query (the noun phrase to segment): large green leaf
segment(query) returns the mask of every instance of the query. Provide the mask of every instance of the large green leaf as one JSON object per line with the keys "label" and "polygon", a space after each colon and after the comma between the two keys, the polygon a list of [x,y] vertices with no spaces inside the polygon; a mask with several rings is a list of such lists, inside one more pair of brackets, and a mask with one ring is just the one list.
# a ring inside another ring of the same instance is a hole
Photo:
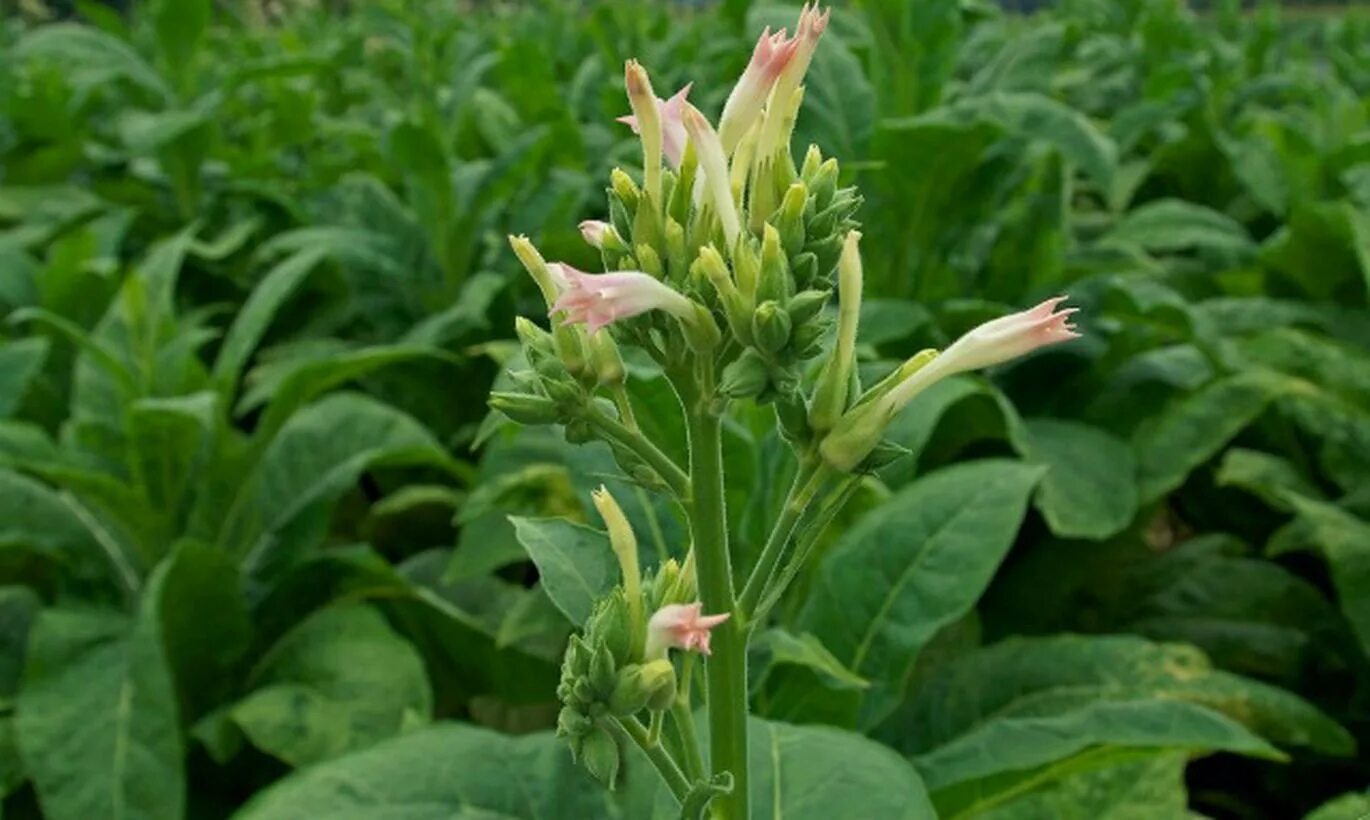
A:
{"label": "large green leaf", "polygon": [[30,384],[39,373],[47,357],[49,344],[44,337],[34,337],[0,344],[0,418],[7,418],[13,415],[26,394]]}
{"label": "large green leaf", "polygon": [[1064,637],[1009,640],[951,662],[922,683],[897,726],[888,727],[886,734],[912,753],[940,808],[950,816],[975,813],[1089,768],[1125,750],[1171,748],[1195,752],[1222,750],[1278,759],[1283,756],[1265,740],[1312,747],[1325,754],[1348,755],[1355,748],[1350,735],[1328,717],[1289,692],[1213,669],[1200,652],[1181,645],[1153,644],[1135,637]]}
{"label": "large green leaf", "polygon": [[1303,820],[1361,820],[1370,815],[1370,792],[1362,793],[1348,793],[1327,802],[1305,816]]}
{"label": "large green leaf", "polygon": [[[567,817],[626,818],[676,818],[679,810],[661,791],[655,774],[636,753],[627,756],[627,770],[617,794],[604,789],[573,763],[564,742],[546,733],[512,738],[469,726],[443,724],[304,771],[268,790],[236,816],[236,820],[262,820],[318,815],[343,820],[389,816],[412,818],[532,818],[538,820]],[[873,817],[919,820],[935,818],[919,778],[909,764],[884,747],[855,734],[824,727],[803,727],[753,720],[750,728],[751,799],[754,815],[792,820],[819,820],[847,814],[856,805]]]}
{"label": "large green leaf", "polygon": [[517,536],[538,568],[542,586],[555,604],[575,625],[583,625],[588,618],[596,601],[609,592],[619,581],[618,566],[605,533],[561,518],[536,519],[519,517],[511,517]]}
{"label": "large green leaf", "polygon": [[1112,703],[1152,698],[1168,701],[1182,701],[1223,713],[1277,743],[1310,747],[1329,755],[1350,755],[1355,745],[1349,734],[1326,714],[1286,690],[1214,669],[1200,650],[1180,644],[1158,644],[1133,636],[1061,636],[1009,639],[952,662],[923,683],[913,697],[911,708],[902,713],[901,746],[912,753],[926,754],[1002,720],[1020,716],[1035,718],[1061,714],[1096,701]]}
{"label": "large green leaf", "polygon": [[335,820],[374,820],[383,816],[411,820],[485,820],[489,818],[536,820],[559,818],[649,818],[656,778],[642,758],[629,758],[625,794],[610,793],[573,762],[565,742],[545,733],[512,738],[470,725],[444,724],[385,742],[375,747],[303,770],[262,793],[233,817],[237,820],[295,820],[302,817],[326,817]]}
{"label": "large green leaf", "polygon": [[963,464],[939,471],[901,490],[847,531],[824,558],[799,622],[851,670],[873,683],[865,708],[867,721],[877,720],[898,701],[920,648],[942,627],[965,614],[975,605],[1015,538],[1030,495],[1042,475],[1042,468],[1008,461],[990,460]]}
{"label": "large green leaf", "polygon": [[1065,537],[1103,539],[1120,532],[1131,521],[1137,506],[1136,462],[1128,445],[1107,432],[1084,424],[1046,419],[1033,419],[1026,422],[1026,458],[1048,466],[1034,499],[1034,504],[1055,534]]}
{"label": "large green leaf", "polygon": [[379,401],[354,394],[333,394],[292,416],[266,449],[252,479],[240,491],[225,516],[224,543],[245,551],[244,568],[252,579],[264,577],[295,560],[323,537],[334,504],[368,469],[388,465],[424,465],[452,470],[452,461],[432,435],[418,421]]}
{"label": "large green leaf", "polygon": [[1294,495],[1291,499],[1300,518],[1308,524],[1312,543],[1324,556],[1330,568],[1341,608],[1366,651],[1370,653],[1370,523],[1334,505]]}
{"label": "large green leaf", "polygon": [[175,692],[155,617],[145,609],[130,622],[116,613],[54,609],[44,611],[36,621],[29,645],[29,658],[17,705],[17,730],[20,750],[46,817],[56,820],[180,820],[185,807],[184,754]]}
{"label": "large green leaf", "polygon": [[431,721],[432,696],[421,658],[409,644],[394,632],[375,609],[362,605],[325,607],[283,637],[257,665],[247,685],[253,690],[229,709],[229,716],[255,746],[297,767],[368,747],[402,731]]}
{"label": "large green leaf", "polygon": [[1178,487],[1192,470],[1205,462],[1219,451],[1239,432],[1261,414],[1272,400],[1291,387],[1289,380],[1271,378],[1268,374],[1252,373],[1227,377],[1213,382],[1175,403],[1137,432],[1132,441],[1138,460],[1142,502],[1147,503]]}
{"label": "large green leaf", "polygon": [[1027,792],[1023,797],[983,811],[971,811],[968,815],[987,820],[1191,820],[1184,776],[1188,760],[1185,752],[1162,752],[1157,754],[1103,757],[1090,762],[1075,773],[1052,778],[1046,786]]}

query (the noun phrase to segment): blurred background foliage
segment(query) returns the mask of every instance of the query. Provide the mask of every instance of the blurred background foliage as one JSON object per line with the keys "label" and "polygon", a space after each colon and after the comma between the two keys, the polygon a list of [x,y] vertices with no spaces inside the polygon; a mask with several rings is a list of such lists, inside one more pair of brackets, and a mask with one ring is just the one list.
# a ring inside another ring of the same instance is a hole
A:
{"label": "blurred background foliage", "polygon": [[[534,430],[514,434],[483,402],[511,350],[512,316],[540,312],[504,236],[527,232],[549,257],[596,268],[575,223],[602,216],[608,171],[640,162],[623,115],[622,60],[637,56],[664,93],[693,81],[692,102],[717,113],[762,26],[793,24],[795,8],[733,0],[714,5],[596,2],[227,2],[152,0],[129,7],[25,1],[0,26],[0,787],[6,817],[224,817],[295,767],[317,766],[242,816],[323,816],[339,808],[317,784],[378,762],[383,790],[449,750],[547,772],[552,801],[508,816],[633,816],[640,795],[599,796],[535,735],[505,739],[552,725],[557,664],[570,625],[542,590],[552,559],[517,537],[508,515],[587,517],[589,489],[616,480],[612,457]],[[946,817],[1296,817],[1347,791],[1317,818],[1365,816],[1370,705],[1370,18],[1350,5],[1297,13],[1216,1],[1199,16],[1174,0],[1064,0],[1027,17],[979,0],[870,0],[838,6],[810,73],[797,142],[819,144],[862,190],[868,299],[860,344],[870,373],[1004,311],[1062,291],[1079,304],[1087,339],[984,378],[960,377],[938,386],[897,422],[909,456],[867,481],[753,659],[756,710],[765,718],[859,729],[912,759]],[[760,408],[738,408],[729,430],[730,505],[743,573],[790,470]],[[953,594],[912,615],[922,590],[885,589],[895,615],[870,651],[831,628],[845,567],[860,560],[945,567]],[[969,544],[917,538],[901,515],[914,504],[982,516],[1023,508]],[[651,559],[686,548],[673,510],[641,494],[630,507]],[[1168,712],[1143,725],[1107,710],[1178,702],[1225,720],[1228,734],[1177,731]],[[672,398],[650,378],[633,395],[663,437],[679,430]],[[1029,750],[975,770],[948,764],[966,743]]]}

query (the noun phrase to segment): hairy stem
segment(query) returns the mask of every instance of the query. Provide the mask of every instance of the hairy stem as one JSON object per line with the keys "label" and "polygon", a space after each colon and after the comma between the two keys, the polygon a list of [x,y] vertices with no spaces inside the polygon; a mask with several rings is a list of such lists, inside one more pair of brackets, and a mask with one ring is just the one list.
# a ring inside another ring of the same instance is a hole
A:
{"label": "hairy stem", "polygon": [[690,478],[674,461],[639,433],[629,429],[619,422],[592,406],[586,409],[585,417],[588,423],[603,436],[632,451],[656,471],[681,501],[689,497],[691,486]]}
{"label": "hairy stem", "polygon": [[771,584],[777,566],[784,555],[793,531],[828,476],[829,471],[824,465],[812,466],[806,461],[801,463],[781,511],[753,570],[739,598],[738,609],[739,615],[744,618],[746,626],[751,626],[756,608]]}
{"label": "hairy stem", "polygon": [[614,719],[611,725],[615,726],[621,734],[636,743],[656,769],[678,802],[683,803],[690,790],[690,785],[674,760],[666,749],[649,737],[649,731],[634,716],[623,719]]}
{"label": "hairy stem", "polygon": [[734,617],[714,630],[712,652],[706,663],[707,700],[710,732],[711,767],[713,773],[731,772],[734,782],[734,791],[711,802],[715,817],[724,820],[744,820],[748,819],[746,634],[736,613],[725,508],[720,417],[711,406],[713,398],[713,363],[701,361],[692,382],[682,386],[690,450],[691,502],[688,508],[697,566],[697,577],[701,601],[707,613],[734,613]]}

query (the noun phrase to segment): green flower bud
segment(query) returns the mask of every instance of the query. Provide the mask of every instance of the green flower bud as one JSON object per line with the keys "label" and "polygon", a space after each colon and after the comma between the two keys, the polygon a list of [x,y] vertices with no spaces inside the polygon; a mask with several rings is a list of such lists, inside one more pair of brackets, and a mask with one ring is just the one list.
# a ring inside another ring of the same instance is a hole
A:
{"label": "green flower bud", "polygon": [[571,707],[563,707],[558,714],[557,725],[557,736],[578,738],[590,732],[593,727],[592,722],[583,714]]}
{"label": "green flower bud", "polygon": [[557,403],[546,397],[524,393],[492,392],[488,400],[489,406],[519,424],[532,426],[550,424],[556,422],[560,416]]}
{"label": "green flower bud", "polygon": [[804,183],[811,186],[813,180],[818,173],[823,161],[822,153],[818,146],[811,144],[808,149],[804,158],[801,170],[800,175]]}
{"label": "green flower bud", "polygon": [[555,356],[554,344],[551,335],[532,321],[523,316],[515,318],[515,327],[516,333],[530,362],[534,362],[534,354],[546,357]]}
{"label": "green flower bud", "polygon": [[631,630],[632,625],[626,600],[621,587],[617,587],[597,602],[585,626],[586,642],[592,646],[603,646],[611,653],[614,667],[630,662],[633,647],[636,642]]}
{"label": "green flower bud", "polygon": [[757,295],[757,300],[778,299],[787,299],[795,290],[789,273],[787,256],[781,246],[780,235],[774,226],[766,224],[763,230],[760,277]]}
{"label": "green flower bud", "polygon": [[814,431],[821,433],[832,429],[847,407],[851,374],[855,364],[855,347],[862,293],[862,270],[858,247],[860,233],[852,230],[846,237],[844,250],[839,267],[839,326],[836,346],[819,377],[810,409],[809,424]]}
{"label": "green flower bud", "polygon": [[[610,180],[611,186],[610,193],[625,209],[629,213],[637,213],[641,194],[640,190],[630,176],[621,169],[616,167],[611,172]],[[625,237],[629,234],[621,232]]]}
{"label": "green flower bud", "polygon": [[581,739],[579,750],[579,758],[583,764],[593,777],[612,791],[615,787],[620,761],[620,752],[615,738],[605,729],[597,727]]}
{"label": "green flower bud", "polygon": [[792,326],[790,315],[775,301],[766,301],[759,305],[753,314],[752,321],[752,332],[756,345],[763,351],[773,354],[781,350],[789,342]]}
{"label": "green flower bud", "polygon": [[622,386],[626,379],[626,369],[618,347],[611,334],[604,330],[586,338],[591,351],[591,361],[597,384],[606,387]]}
{"label": "green flower bud", "polygon": [[782,202],[776,223],[782,245],[787,256],[794,256],[801,252],[805,241],[805,208],[809,193],[804,183],[798,182],[789,187]]}
{"label": "green flower bud", "polygon": [[706,307],[697,303],[693,303],[694,315],[692,319],[682,319],[681,324],[686,340],[692,350],[698,353],[707,353],[715,349],[722,342],[722,334],[710,310]]}
{"label": "green flower bud", "polygon": [[658,279],[664,279],[664,271],[660,257],[652,246],[645,244],[638,244],[635,249],[638,269]]}
{"label": "green flower bud", "polygon": [[808,288],[814,285],[819,277],[819,264],[817,256],[811,252],[803,252],[791,258],[791,273],[797,288]]}
{"label": "green flower bud", "polygon": [[752,240],[744,236],[738,243],[732,258],[732,268],[737,288],[748,307],[755,304],[760,279],[761,257]]}
{"label": "green flower bud", "polygon": [[698,159],[693,142],[687,141],[682,157],[675,184],[668,202],[668,215],[682,226],[689,223],[693,203],[692,194],[698,167]]}
{"label": "green flower bud", "polygon": [[738,289],[721,255],[711,246],[703,246],[691,270],[708,279],[717,293],[729,326],[735,338],[744,343],[750,343],[751,339],[750,313],[747,302]]}
{"label": "green flower bud", "polygon": [[754,398],[764,391],[769,381],[769,367],[760,353],[754,349],[748,348],[736,359],[727,365],[722,372],[718,388],[719,393],[730,398]]}
{"label": "green flower bud", "polygon": [[563,429],[563,434],[567,442],[571,444],[584,444],[597,440],[594,432],[583,418],[573,418],[566,422]]}
{"label": "green flower bud", "polygon": [[549,398],[565,413],[573,413],[583,404],[585,397],[583,390],[577,383],[566,378],[544,378],[542,385]]}
{"label": "green flower bud", "polygon": [[583,332],[579,327],[557,323],[552,334],[555,348],[557,355],[569,374],[578,379],[588,372],[588,358],[585,348],[585,340]]}
{"label": "green flower bud", "polygon": [[830,323],[817,316],[808,322],[795,328],[792,332],[791,339],[791,345],[795,356],[801,359],[806,359],[818,354],[823,349],[823,341]]}
{"label": "green flower bud", "polygon": [[831,297],[831,291],[825,290],[806,290],[797,294],[787,302],[786,309],[793,325],[797,326],[807,322],[822,311]]}
{"label": "green flower bud", "polygon": [[616,685],[608,701],[609,712],[618,717],[631,716],[650,706],[659,711],[669,708],[674,698],[676,690],[676,679],[674,668],[669,660],[661,659],[644,664],[633,664],[619,670]]}
{"label": "green flower bud", "polygon": [[513,250],[518,258],[535,282],[542,294],[549,309],[559,296],[556,280],[548,269],[547,263],[526,236],[518,236],[510,235],[508,239]]}
{"label": "green flower bud", "polygon": [[616,681],[616,665],[614,656],[605,645],[601,644],[592,650],[588,679],[597,695],[597,700],[605,699],[611,694]]}
{"label": "green flower bud", "polygon": [[838,161],[834,158],[829,158],[823,162],[807,183],[810,192],[814,197],[817,210],[821,212],[829,206],[836,192],[839,169]]}
{"label": "green flower bud", "polygon": [[665,240],[667,255],[667,273],[672,280],[679,282],[685,281],[689,273],[689,268],[685,232],[681,224],[673,219],[668,219],[665,226]]}
{"label": "green flower bud", "polygon": [[682,566],[674,559],[668,559],[660,565],[654,578],[651,583],[648,596],[651,610],[655,611],[668,604],[682,604],[695,600],[697,596],[693,575],[692,566],[688,560],[686,565]]}
{"label": "green flower bud", "polygon": [[638,545],[632,528],[621,508],[605,486],[601,486],[591,493],[592,501],[605,524],[611,546],[619,564],[629,620],[629,634],[634,637],[632,656],[636,657],[640,651],[641,636],[645,634],[645,617],[642,610],[641,579],[638,557]]}

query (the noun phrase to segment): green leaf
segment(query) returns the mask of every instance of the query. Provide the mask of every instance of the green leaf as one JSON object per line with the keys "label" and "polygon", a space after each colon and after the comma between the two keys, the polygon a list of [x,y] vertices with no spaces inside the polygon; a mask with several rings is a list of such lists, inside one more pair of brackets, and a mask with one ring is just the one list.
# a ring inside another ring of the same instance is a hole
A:
{"label": "green leaf", "polygon": [[226,400],[234,394],[235,384],[253,351],[259,343],[276,313],[285,302],[298,288],[308,274],[315,269],[326,254],[320,247],[307,247],[286,258],[265,274],[238,311],[220,349],[212,371],[214,383]]}
{"label": "green leaf", "polygon": [[1092,701],[1062,713],[1008,717],[996,719],[914,759],[915,764],[933,794],[940,813],[953,816],[966,809],[968,803],[983,802],[987,779],[999,774],[1028,770],[1087,751],[1096,745],[1202,751],[1229,751],[1275,760],[1284,760],[1278,750],[1227,717],[1206,708],[1178,701],[1141,699],[1114,701]]}
{"label": "green leaf", "polygon": [[94,28],[73,23],[61,23],[34,28],[13,47],[16,59],[45,61],[60,66],[74,86],[90,89],[114,80],[126,80],[163,99],[169,99],[171,95],[158,73],[126,43]]}
{"label": "green leaf", "polygon": [[1063,158],[1086,175],[1103,191],[1111,191],[1118,161],[1117,147],[1110,137],[1096,128],[1084,114],[1047,96],[1029,92],[992,92],[957,103],[956,107],[998,124],[1010,133],[1049,144],[1059,152]]}
{"label": "green leaf", "polygon": [[173,398],[144,398],[132,403],[128,412],[128,437],[130,470],[137,485],[141,488],[149,506],[166,513],[173,521],[193,483],[199,468],[209,457],[214,435],[218,429],[218,396],[209,390]]}
{"label": "green leaf", "polygon": [[849,670],[813,635],[806,633],[797,635],[777,626],[753,637],[748,645],[749,655],[757,655],[750,662],[753,669],[749,674],[753,688],[759,688],[772,667],[787,665],[801,666],[814,672],[829,687],[835,689],[866,689],[870,683]]}
{"label": "green leaf", "polygon": [[49,341],[39,336],[10,342],[0,343],[0,419],[7,418],[15,414],[31,383],[40,372],[48,355]]}
{"label": "green leaf", "polygon": [[933,820],[937,817],[917,772],[888,748],[852,732],[824,726],[799,726],[753,719],[749,723],[750,798],[753,816],[781,818],[788,820],[822,820],[850,816],[856,806],[863,817],[908,820]]}
{"label": "green leaf", "polygon": [[1271,378],[1267,374],[1251,373],[1231,376],[1215,381],[1178,401],[1137,431],[1132,442],[1137,455],[1142,504],[1150,503],[1180,486],[1191,471],[1212,457],[1243,429],[1258,417],[1272,400],[1290,388],[1289,380]]}
{"label": "green leaf", "polygon": [[229,716],[255,746],[294,766],[307,765],[371,746],[400,732],[430,722],[432,714],[432,696],[422,660],[413,647],[394,632],[375,609],[360,605],[326,607],[310,617],[278,641],[255,668],[248,684],[252,691],[229,709]]}
{"label": "green leaf", "polygon": [[619,581],[618,565],[605,533],[561,518],[535,519],[513,516],[509,518],[515,528],[516,536],[538,568],[542,586],[555,604],[577,626],[583,625],[588,618],[596,601],[610,591]]}
{"label": "green leaf", "polygon": [[29,658],[16,709],[18,742],[45,817],[55,820],[89,820],[93,818],[124,818],[128,820],[181,820],[185,806],[184,756],[175,691],[149,602],[131,623],[116,613],[49,609],[39,616],[29,643]]}
{"label": "green leaf", "polygon": [[973,816],[987,820],[1133,820],[1138,817],[1153,820],[1189,820],[1188,799],[1184,777],[1189,755],[1183,752],[1163,752],[1154,754],[1098,755],[1087,761],[1074,773],[1049,772],[1050,782],[1020,798],[987,810],[972,812]]}
{"label": "green leaf", "polygon": [[999,460],[988,460],[957,465],[937,472],[901,490],[847,531],[826,555],[816,571],[816,581],[799,621],[854,673],[873,681],[865,706],[867,723],[879,719],[897,702],[920,649],[942,627],[965,614],[975,605],[1015,538],[1030,495],[1044,472],[1040,467]]}
{"label": "green leaf", "polygon": [[1031,419],[1025,423],[1026,459],[1047,467],[1033,502],[1055,534],[1063,537],[1101,539],[1114,535],[1130,523],[1137,509],[1136,461],[1129,445],[1101,429],[1080,423],[1047,419]]}
{"label": "green leaf", "polygon": [[1344,794],[1325,803],[1305,816],[1303,820],[1361,820],[1370,815],[1370,792]]}
{"label": "green leaf", "polygon": [[512,738],[470,725],[444,724],[387,741],[369,749],[302,770],[262,792],[234,816],[234,820],[294,820],[305,817],[357,820],[386,817],[422,820],[496,818],[540,820],[551,818],[651,818],[651,807],[657,781],[642,757],[630,757],[624,782],[629,793],[612,793],[597,783],[572,760],[564,741],[543,733]]}
{"label": "green leaf", "polygon": [[1299,517],[1309,525],[1312,543],[1322,554],[1329,565],[1341,607],[1366,652],[1370,654],[1370,523],[1334,505],[1293,495],[1291,500]]}
{"label": "green leaf", "polygon": [[171,72],[178,75],[187,71],[209,24],[212,5],[210,0],[162,0],[152,5],[151,14],[154,29],[157,35],[158,44]]}
{"label": "green leaf", "polygon": [[1321,500],[1322,492],[1302,475],[1290,461],[1272,454],[1241,448],[1232,448],[1225,456],[1218,469],[1216,480],[1219,485],[1237,487],[1250,492],[1275,509],[1283,511],[1290,511],[1293,507],[1287,498],[1290,493]]}
{"label": "green leaf", "polygon": [[1176,199],[1162,199],[1150,202],[1128,212],[1101,241],[1106,244],[1136,247],[1148,252],[1169,253],[1192,249],[1202,249],[1226,254],[1245,255],[1255,254],[1255,245],[1241,224],[1226,215],[1201,205]]}
{"label": "green leaf", "polygon": [[244,551],[243,568],[250,579],[261,580],[299,557],[323,538],[334,504],[352,487],[366,470],[385,465],[423,465],[454,471],[453,462],[427,429],[411,417],[373,399],[344,393],[328,396],[294,415],[269,444],[251,481],[244,485],[226,514],[222,542]]}
{"label": "green leaf", "polygon": [[1094,702],[1123,703],[1147,699],[1189,703],[1219,712],[1280,744],[1310,747],[1328,755],[1349,755],[1355,743],[1344,729],[1318,709],[1285,690],[1215,669],[1200,650],[1180,644],[1158,644],[1133,636],[1060,636],[1009,639],[953,661],[922,683],[898,733],[903,749],[923,756],[1001,721],[1021,716],[1034,718],[1064,714]]}

